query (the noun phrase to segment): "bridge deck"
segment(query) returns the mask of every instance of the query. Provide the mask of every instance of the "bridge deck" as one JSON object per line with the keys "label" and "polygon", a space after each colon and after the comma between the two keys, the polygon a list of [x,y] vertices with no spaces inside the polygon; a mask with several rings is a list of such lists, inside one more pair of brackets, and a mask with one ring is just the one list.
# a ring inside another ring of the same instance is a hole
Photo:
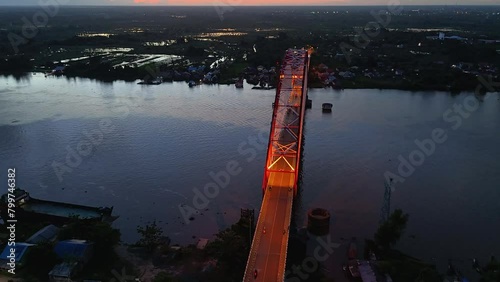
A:
{"label": "bridge deck", "polygon": [[[278,88],[273,114],[263,186],[264,196],[248,261],[243,281],[262,281],[266,282],[283,281],[285,269],[293,200],[296,190],[298,176],[303,120],[307,87],[307,70],[310,56],[306,50],[297,50],[289,49],[285,56],[280,75],[280,84]],[[257,277],[254,276],[257,270]]]}
{"label": "bridge deck", "polygon": [[[286,254],[288,241],[290,220],[293,201],[293,189],[286,187],[277,187],[269,187],[264,196],[262,207],[260,212],[250,255],[247,267],[247,272],[244,281],[283,281],[284,273],[284,269],[286,258],[283,254]],[[253,276],[256,269],[258,273],[256,280]],[[283,175],[285,180],[289,177]],[[264,227],[266,231],[264,234]]]}

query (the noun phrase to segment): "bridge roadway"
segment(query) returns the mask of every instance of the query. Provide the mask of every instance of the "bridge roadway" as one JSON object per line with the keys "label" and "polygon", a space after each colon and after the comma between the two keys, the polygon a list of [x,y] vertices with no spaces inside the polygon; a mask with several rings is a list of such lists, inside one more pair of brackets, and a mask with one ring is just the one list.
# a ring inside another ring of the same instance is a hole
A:
{"label": "bridge roadway", "polygon": [[[277,281],[283,281],[284,277],[289,230],[293,203],[295,179],[295,172],[289,172],[290,168],[287,162],[279,160],[275,165],[270,173],[260,212],[247,267],[247,272],[244,281],[260,281],[264,282]],[[287,109],[285,116],[285,121],[293,126],[297,126],[299,122]],[[279,135],[279,139],[286,142],[293,142],[292,136],[287,133],[286,130],[282,130]],[[295,158],[288,157],[288,161],[294,164]],[[257,278],[254,277],[254,270],[257,270]]]}
{"label": "bridge roadway", "polygon": [[[264,196],[263,204],[259,216],[254,241],[255,247],[253,248],[249,258],[248,273],[244,276],[244,281],[260,281],[264,282],[271,281],[283,281],[284,277],[284,268],[286,260],[286,254],[288,241],[290,220],[293,201],[293,188],[275,186],[277,187],[269,187]],[[257,277],[254,279],[254,271],[257,270]],[[264,227],[266,231],[264,235]]]}
{"label": "bridge roadway", "polygon": [[284,280],[290,223],[292,212],[293,198],[296,193],[304,112],[305,108],[307,85],[307,72],[309,61],[309,51],[289,49],[286,53],[280,76],[280,84],[277,93],[273,115],[263,187],[265,187],[263,200],[244,276],[243,281],[251,281],[272,282]]}

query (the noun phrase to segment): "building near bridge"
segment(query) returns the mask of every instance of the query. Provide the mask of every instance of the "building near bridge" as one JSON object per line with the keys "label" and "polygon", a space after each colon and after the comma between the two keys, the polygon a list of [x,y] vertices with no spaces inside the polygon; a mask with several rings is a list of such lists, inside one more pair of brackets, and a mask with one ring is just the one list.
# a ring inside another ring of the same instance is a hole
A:
{"label": "building near bridge", "polygon": [[6,246],[0,255],[0,269],[5,270],[11,269],[11,268],[8,264],[10,261],[9,255],[11,254],[10,249],[13,248],[15,249],[15,262],[16,268],[20,268],[24,265],[26,261],[26,257],[29,252],[29,249],[35,245],[31,244],[22,242],[16,242],[16,246]]}
{"label": "building near bridge", "polygon": [[46,226],[38,231],[34,234],[28,239],[26,241],[27,243],[36,244],[47,242],[53,242],[56,240],[60,230],[60,228],[56,227],[57,226],[51,224]]}
{"label": "building near bridge", "polygon": [[79,240],[71,239],[73,240],[59,241],[54,248],[54,251],[63,262],[53,267],[53,269],[48,274],[51,282],[70,282],[74,276],[78,275],[91,258],[93,254],[93,243],[83,240]]}

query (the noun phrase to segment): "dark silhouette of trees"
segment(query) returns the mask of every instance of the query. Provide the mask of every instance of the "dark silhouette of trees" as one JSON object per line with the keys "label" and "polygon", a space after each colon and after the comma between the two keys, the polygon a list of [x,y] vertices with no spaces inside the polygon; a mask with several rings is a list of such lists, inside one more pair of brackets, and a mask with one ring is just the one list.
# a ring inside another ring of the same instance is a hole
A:
{"label": "dark silhouette of trees", "polygon": [[483,269],[484,273],[483,271],[480,282],[496,282],[500,281],[500,261],[499,263],[493,255],[488,265]]}
{"label": "dark silhouette of trees", "polygon": [[150,223],[147,223],[144,227],[140,226],[137,227],[137,231],[141,236],[140,240],[138,241],[138,245],[145,247],[150,251],[156,250],[156,246],[157,247],[163,243],[163,230],[159,227],[157,226],[156,221],[154,221]]}
{"label": "dark silhouette of trees", "polygon": [[28,251],[26,255],[26,264],[24,269],[24,273],[28,273],[30,277],[25,277],[29,280],[35,277],[35,281],[48,281],[48,274],[55,264],[61,262],[53,250],[53,245],[49,243],[42,243],[31,247]]}
{"label": "dark silhouette of trees", "polygon": [[406,227],[409,217],[409,215],[404,213],[401,209],[396,209],[390,216],[388,220],[381,225],[375,234],[374,238],[377,245],[385,249],[389,249],[398,242],[402,235]]}

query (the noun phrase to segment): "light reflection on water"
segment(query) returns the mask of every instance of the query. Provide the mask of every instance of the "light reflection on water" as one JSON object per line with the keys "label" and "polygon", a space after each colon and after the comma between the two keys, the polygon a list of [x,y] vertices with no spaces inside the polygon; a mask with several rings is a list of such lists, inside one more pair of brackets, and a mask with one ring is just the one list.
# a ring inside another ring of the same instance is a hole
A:
{"label": "light reflection on water", "polygon": [[[115,224],[122,229],[124,241],[136,241],[135,227],[143,221],[157,219],[176,244],[196,242],[191,236],[208,237],[236,221],[241,207],[259,207],[265,150],[257,151],[255,159],[247,161],[248,156],[238,153],[239,145],[269,127],[274,91],[251,90],[247,84],[243,90],[224,85],[206,85],[190,88],[184,83],[168,83],[156,86],[146,86],[123,82],[105,83],[81,78],[47,77],[37,74],[26,78],[0,77],[0,164],[3,171],[13,166],[18,169],[18,183],[35,197],[95,206],[113,206],[120,217]],[[468,94],[453,96],[444,93],[366,90],[347,90],[340,92],[322,89],[310,90],[313,107],[306,116],[302,193],[298,221],[303,226],[305,210],[314,207],[328,208],[332,214],[332,233],[335,238],[370,237],[377,226],[383,195],[383,174],[386,170],[397,171],[398,155],[406,156],[416,148],[413,140],[429,138],[434,127],[448,128],[441,115],[455,103],[461,103]],[[392,206],[402,208],[411,215],[408,230],[400,246],[419,258],[464,258],[479,257],[485,262],[491,254],[500,254],[498,241],[500,205],[499,175],[500,137],[500,102],[494,97],[486,102],[456,131],[448,131],[449,140],[438,148],[412,176],[394,192]],[[202,189],[211,179],[208,173],[222,171],[229,160],[237,160],[244,172],[232,178],[230,183],[190,225],[184,225],[178,208],[178,204],[189,204],[193,197],[193,188]],[[110,118],[115,130],[104,135],[103,140],[81,164],[59,182],[51,166],[54,161],[64,163],[67,155],[67,146],[74,149],[80,141],[86,138],[83,132],[98,129],[100,121]],[[321,103],[334,103],[333,114],[321,114]]]}

